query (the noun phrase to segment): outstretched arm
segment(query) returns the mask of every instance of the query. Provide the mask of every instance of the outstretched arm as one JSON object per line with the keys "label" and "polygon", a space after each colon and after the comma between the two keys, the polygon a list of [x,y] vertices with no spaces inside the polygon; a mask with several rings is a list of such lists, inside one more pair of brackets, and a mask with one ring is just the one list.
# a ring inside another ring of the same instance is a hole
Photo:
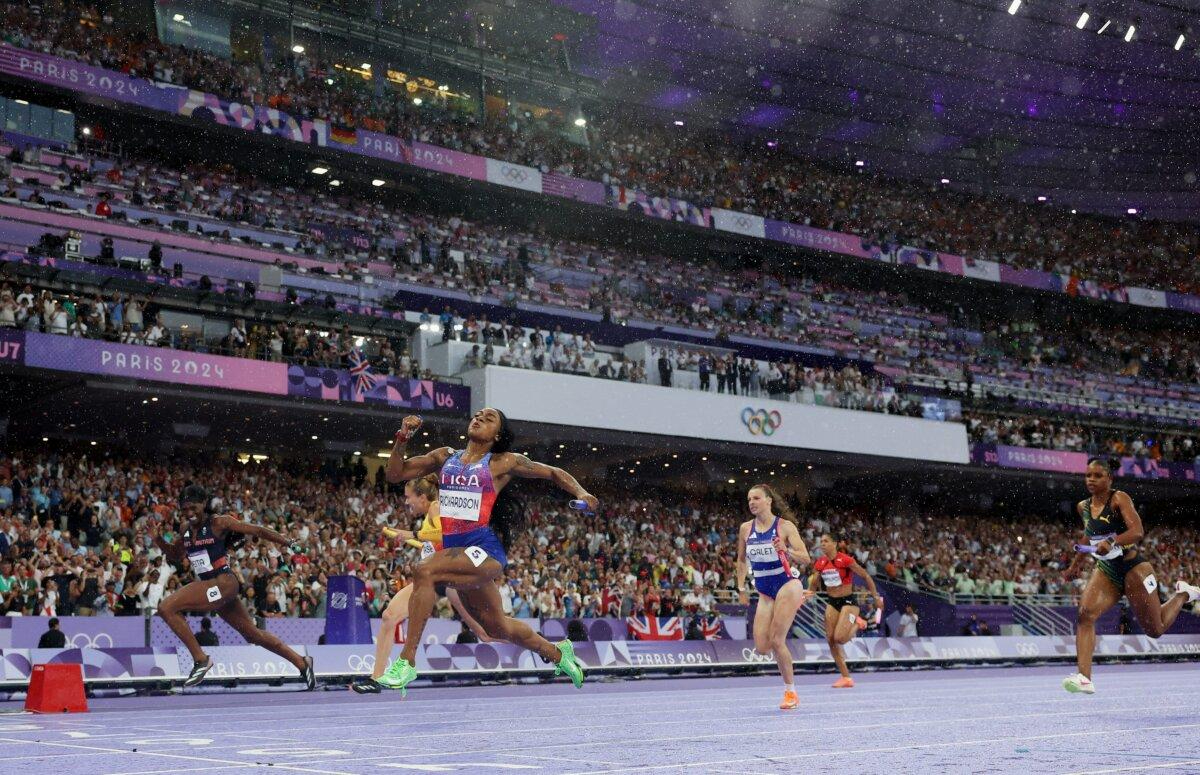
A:
{"label": "outstretched arm", "polygon": [[507,471],[508,475],[513,477],[550,480],[559,488],[571,494],[574,498],[582,500],[587,503],[589,510],[594,511],[598,508],[598,499],[593,496],[568,472],[560,468],[532,461],[528,457],[515,453],[507,453],[512,463]]}
{"label": "outstretched arm", "polygon": [[876,599],[878,605],[882,608],[883,602],[882,598],[878,591],[876,584],[874,580],[856,560],[850,567],[850,570],[856,575],[863,579],[870,592]]}
{"label": "outstretched arm", "polygon": [[214,525],[220,532],[233,532],[263,539],[286,547],[292,543],[291,539],[268,527],[244,522],[231,515],[223,515],[214,519]]}

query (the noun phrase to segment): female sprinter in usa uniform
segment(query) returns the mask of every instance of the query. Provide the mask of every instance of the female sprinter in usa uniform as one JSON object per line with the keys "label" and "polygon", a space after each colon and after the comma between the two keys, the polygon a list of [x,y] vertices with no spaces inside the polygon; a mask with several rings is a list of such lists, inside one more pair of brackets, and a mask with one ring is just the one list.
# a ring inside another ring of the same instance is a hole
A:
{"label": "female sprinter in usa uniform", "polygon": [[[1099,458],[1092,458],[1087,466],[1085,482],[1090,497],[1077,504],[1077,512],[1083,521],[1084,531],[1089,543],[1088,552],[1096,558],[1096,566],[1084,589],[1079,606],[1077,629],[1077,673],[1063,680],[1063,686],[1068,692],[1094,694],[1095,688],[1091,678],[1092,657],[1095,645],[1095,624],[1100,615],[1119,602],[1123,593],[1128,598],[1138,621],[1148,636],[1156,639],[1171,627],[1184,603],[1196,601],[1200,596],[1199,588],[1178,580],[1174,595],[1164,604],[1160,603],[1157,580],[1149,560],[1138,551],[1137,544],[1144,536],[1142,520],[1127,493],[1113,489],[1113,466]],[[1064,574],[1073,579],[1084,553],[1078,552]]]}
{"label": "female sprinter in usa uniform", "polygon": [[798,707],[798,698],[794,686],[793,659],[785,641],[798,608],[807,598],[803,583],[799,580],[800,570],[808,565],[810,557],[785,502],[769,485],[759,484],[750,489],[747,496],[748,508],[754,518],[740,525],[736,577],[742,604],[749,602],[744,588],[747,566],[752,570],[755,587],[759,594],[753,625],[753,636],[756,650],[764,655],[773,653],[785,685],[780,709],[789,710]]}
{"label": "female sprinter in usa uniform", "polygon": [[506,536],[519,527],[524,518],[519,502],[503,491],[515,477],[550,480],[594,511],[599,502],[564,470],[531,461],[524,456],[509,451],[515,438],[503,413],[494,408],[484,408],[475,414],[468,425],[466,449],[458,451],[446,448],[406,459],[406,445],[421,423],[420,417],[406,417],[396,439],[386,473],[389,483],[439,472],[439,502],[445,548],[417,565],[409,607],[409,629],[401,658],[394,662],[378,681],[387,688],[402,689],[418,676],[414,662],[424,625],[434,606],[437,584],[445,583],[457,589],[466,608],[476,615],[489,636],[526,647],[556,666],[556,674],[565,673],[577,688],[583,684],[583,670],[568,640],[553,645],[520,621],[504,615],[495,580],[502,575],[507,561],[505,550]]}
{"label": "female sprinter in usa uniform", "polygon": [[852,576],[856,575],[863,579],[871,594],[875,597],[878,612],[882,612],[884,602],[877,589],[874,581],[852,556],[840,550],[837,543],[831,535],[823,534],[820,540],[821,555],[814,564],[814,573],[810,581],[810,589],[815,591],[819,580],[825,587],[825,631],[831,654],[841,675],[833,685],[834,688],[852,688],[854,683],[846,664],[842,646],[851,640],[858,631],[861,618],[858,606],[853,595]]}
{"label": "female sprinter in usa uniform", "polygon": [[151,534],[155,542],[173,565],[180,568],[185,555],[197,579],[163,600],[158,607],[158,613],[191,653],[194,665],[183,685],[188,688],[199,683],[212,666],[211,660],[203,651],[182,612],[216,613],[244,637],[247,643],[260,646],[284,658],[298,669],[308,691],[316,688],[312,657],[301,657],[273,633],[258,629],[239,598],[241,585],[229,565],[227,552],[248,535],[286,546],[291,542],[285,536],[267,527],[245,523],[230,515],[213,515],[208,513],[209,495],[200,485],[188,485],[180,495],[179,506],[187,521],[182,532],[173,544],[166,544],[155,526]]}
{"label": "female sprinter in usa uniform", "polygon": [[[422,523],[415,534],[411,531],[385,528],[383,532],[390,539],[400,538],[408,545],[420,550],[420,559],[424,560],[443,548],[441,523],[439,514],[437,474],[431,475],[407,482],[404,489],[405,503],[409,513],[413,515],[423,515]],[[396,592],[383,613],[381,625],[376,641],[375,661],[371,678],[351,683],[352,690],[360,694],[375,694],[381,692],[382,687],[378,680],[383,674],[395,642],[397,628],[407,617],[412,588],[411,583]],[[476,620],[464,609],[456,591],[439,584],[437,596],[446,596],[462,620],[478,637],[480,642],[487,642],[491,640]]]}

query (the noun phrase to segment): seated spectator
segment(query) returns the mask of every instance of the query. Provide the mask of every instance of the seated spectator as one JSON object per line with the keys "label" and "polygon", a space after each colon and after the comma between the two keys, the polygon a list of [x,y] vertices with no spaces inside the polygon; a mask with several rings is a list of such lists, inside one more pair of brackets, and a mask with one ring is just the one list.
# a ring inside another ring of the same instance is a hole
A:
{"label": "seated spectator", "polygon": [[212,622],[210,618],[206,616],[200,620],[200,630],[196,633],[196,637],[199,644],[204,647],[219,646],[219,638],[212,628]]}

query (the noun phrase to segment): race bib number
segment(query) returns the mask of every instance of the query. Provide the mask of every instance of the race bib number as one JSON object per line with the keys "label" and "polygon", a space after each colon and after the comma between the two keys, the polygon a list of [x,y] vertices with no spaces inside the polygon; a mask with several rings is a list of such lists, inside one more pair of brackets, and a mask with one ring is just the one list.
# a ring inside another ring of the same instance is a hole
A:
{"label": "race bib number", "polygon": [[222,594],[219,587],[220,586],[214,585],[209,587],[206,592],[207,598],[209,602],[215,602],[221,599]]}
{"label": "race bib number", "polygon": [[479,547],[468,547],[465,551],[465,555],[471,560],[475,567],[480,567],[484,561],[488,560],[488,555],[486,551]]}
{"label": "race bib number", "polygon": [[821,570],[821,577],[823,582],[826,587],[834,587],[841,586],[843,583],[840,572],[836,569],[832,569]]}
{"label": "race bib number", "polygon": [[441,517],[464,521],[478,522],[481,517],[482,493],[460,492],[441,490],[439,494],[439,502]]}
{"label": "race bib number", "polygon": [[746,556],[749,561],[760,563],[771,563],[779,561],[779,553],[772,544],[758,543],[747,543],[746,548]]}
{"label": "race bib number", "polygon": [[208,573],[213,571],[213,567],[209,556],[207,552],[195,552],[188,555],[192,570],[196,574]]}
{"label": "race bib number", "polygon": [[1155,593],[1158,587],[1158,584],[1156,578],[1152,573],[1143,579],[1143,584],[1147,592],[1151,594]]}
{"label": "race bib number", "polygon": [[421,546],[420,557],[422,560],[426,559],[434,554],[436,550],[432,543],[428,541],[424,541]]}

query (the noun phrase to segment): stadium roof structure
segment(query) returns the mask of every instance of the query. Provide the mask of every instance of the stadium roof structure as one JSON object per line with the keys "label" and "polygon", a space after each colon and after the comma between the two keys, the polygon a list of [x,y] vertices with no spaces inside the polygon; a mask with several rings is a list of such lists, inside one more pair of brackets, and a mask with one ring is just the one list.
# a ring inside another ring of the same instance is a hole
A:
{"label": "stadium roof structure", "polygon": [[751,130],[798,152],[851,164],[860,159],[867,170],[990,193],[1113,215],[1125,215],[1131,208],[1151,217],[1184,220],[1200,216],[1197,162],[1200,139],[1195,127],[1200,98],[1200,26],[1191,30],[1196,7],[1178,0],[1050,3],[1045,0],[692,0],[553,0],[598,20],[591,61],[576,64],[582,73],[605,81],[608,95],[659,109],[669,123],[691,119],[716,121]]}

